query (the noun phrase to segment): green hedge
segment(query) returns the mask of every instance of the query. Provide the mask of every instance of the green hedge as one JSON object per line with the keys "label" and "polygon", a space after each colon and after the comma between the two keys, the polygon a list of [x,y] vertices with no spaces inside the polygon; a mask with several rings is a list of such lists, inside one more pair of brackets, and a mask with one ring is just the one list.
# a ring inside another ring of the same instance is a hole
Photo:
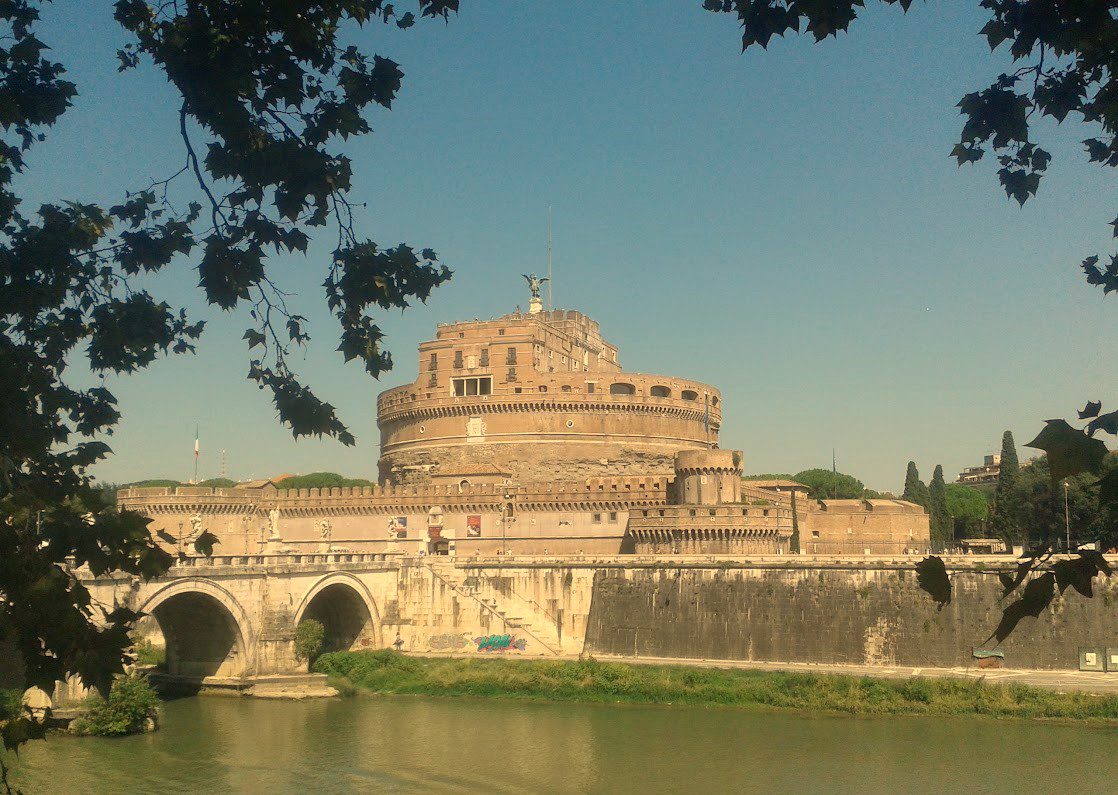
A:
{"label": "green hedge", "polygon": [[353,687],[374,692],[526,698],[573,701],[749,706],[808,711],[859,714],[983,715],[996,717],[1118,720],[1118,697],[1075,692],[1063,693],[1020,685],[989,685],[977,680],[950,678],[887,679],[801,673],[588,661],[546,661],[482,658],[456,659],[408,657],[389,650],[366,652],[344,652],[322,655],[314,665],[314,671],[327,674],[346,691]]}

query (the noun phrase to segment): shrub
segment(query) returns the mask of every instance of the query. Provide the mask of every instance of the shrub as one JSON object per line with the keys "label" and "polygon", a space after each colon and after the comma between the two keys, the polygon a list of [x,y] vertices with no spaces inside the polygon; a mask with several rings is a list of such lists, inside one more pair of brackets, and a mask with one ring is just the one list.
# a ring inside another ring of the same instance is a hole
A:
{"label": "shrub", "polygon": [[322,623],[313,619],[306,619],[297,626],[295,634],[295,653],[298,658],[307,661],[308,665],[312,664],[322,651],[325,639],[325,629]]}
{"label": "shrub", "polygon": [[148,728],[149,721],[156,722],[158,717],[159,698],[145,676],[131,675],[115,680],[107,700],[93,699],[86,715],[74,720],[70,730],[77,734],[99,736],[118,736],[143,732]]}
{"label": "shrub", "polygon": [[164,667],[166,660],[166,652],[165,648],[157,647],[149,639],[143,638],[135,643],[133,649],[135,657],[135,662],[140,665],[150,665],[159,668]]}
{"label": "shrub", "polygon": [[0,721],[18,718],[22,713],[22,692],[18,690],[14,690],[0,689]]}
{"label": "shrub", "polygon": [[926,679],[916,677],[906,680],[902,687],[902,693],[907,700],[920,703],[931,703],[933,699],[933,694],[932,687]]}

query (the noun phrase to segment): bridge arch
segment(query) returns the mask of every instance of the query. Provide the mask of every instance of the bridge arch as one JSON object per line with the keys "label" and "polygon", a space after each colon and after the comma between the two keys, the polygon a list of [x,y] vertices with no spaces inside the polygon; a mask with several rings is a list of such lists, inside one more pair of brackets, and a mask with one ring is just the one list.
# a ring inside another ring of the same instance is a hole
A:
{"label": "bridge arch", "polygon": [[381,646],[380,625],[380,613],[369,589],[359,578],[344,571],[335,571],[316,580],[307,591],[295,613],[295,627],[310,617],[321,623],[326,630],[325,651],[334,652],[346,651],[356,646]]}
{"label": "bridge arch", "polygon": [[374,599],[365,583],[358,577],[346,572],[334,572],[323,576],[308,589],[295,613],[295,626],[308,619],[314,619],[322,623],[325,629],[324,651],[343,651],[356,647],[378,647],[382,645],[380,616]]}
{"label": "bridge arch", "polygon": [[152,615],[158,624],[166,642],[167,672],[172,675],[195,677],[217,676],[226,677],[240,677],[255,671],[254,649],[249,632],[251,626],[247,613],[232,594],[214,581],[202,578],[185,578],[167,584],[149,596],[140,607],[141,612]]}

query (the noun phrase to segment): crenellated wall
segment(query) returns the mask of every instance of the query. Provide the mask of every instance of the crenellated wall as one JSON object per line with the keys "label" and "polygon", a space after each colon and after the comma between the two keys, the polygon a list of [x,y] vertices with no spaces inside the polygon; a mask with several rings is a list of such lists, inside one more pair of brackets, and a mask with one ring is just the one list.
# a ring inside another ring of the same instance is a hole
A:
{"label": "crenellated wall", "polygon": [[[461,556],[501,554],[755,554],[791,551],[792,509],[788,495],[740,485],[734,452],[716,450],[682,452],[676,477],[653,475],[625,477],[593,477],[578,481],[397,485],[287,490],[268,484],[260,488],[131,488],[118,492],[118,505],[152,517],[151,527],[169,545],[189,550],[191,541],[205,530],[219,537],[218,552],[230,554],[294,551],[427,552],[433,526],[448,544],[444,551]],[[824,554],[900,554],[928,550],[928,516],[919,506],[895,500],[812,501],[803,499],[797,503],[801,552]]]}

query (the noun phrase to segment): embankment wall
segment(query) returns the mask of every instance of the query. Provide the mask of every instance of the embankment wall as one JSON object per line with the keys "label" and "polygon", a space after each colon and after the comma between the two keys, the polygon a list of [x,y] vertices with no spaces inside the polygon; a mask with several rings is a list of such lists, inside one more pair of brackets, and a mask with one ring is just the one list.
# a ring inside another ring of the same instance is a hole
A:
{"label": "embankment wall", "polygon": [[[975,572],[973,563],[953,571],[954,599],[941,610],[917,585],[913,561],[846,564],[802,561],[778,566],[661,566],[602,568],[594,576],[592,605],[587,621],[585,652],[593,654],[927,667],[948,667],[972,665],[971,648],[993,648],[994,641],[986,642],[1001,618],[1003,605],[997,572],[1011,567],[1012,561],[997,562]],[[1118,577],[1100,578],[1095,581],[1095,597],[1090,600],[1070,590],[1038,618],[1026,617],[1002,645],[1008,668],[1075,669],[1080,646],[1118,647]]]}

